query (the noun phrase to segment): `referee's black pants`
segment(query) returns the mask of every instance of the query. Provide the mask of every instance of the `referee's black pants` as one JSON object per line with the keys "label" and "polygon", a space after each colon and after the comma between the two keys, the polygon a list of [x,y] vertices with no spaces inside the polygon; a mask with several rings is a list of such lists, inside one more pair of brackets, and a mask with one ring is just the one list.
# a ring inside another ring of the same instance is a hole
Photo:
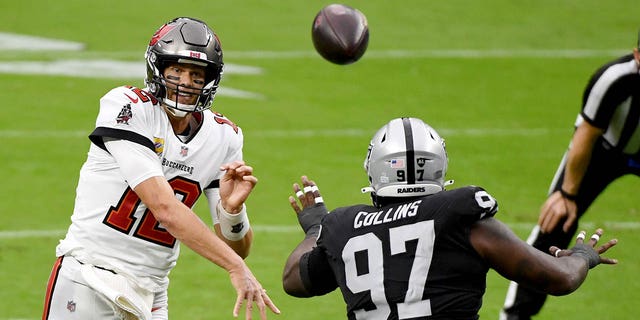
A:
{"label": "referee's black pants", "polygon": [[[550,233],[538,233],[529,237],[533,240],[532,246],[548,254],[550,246],[554,245],[561,248],[568,248],[578,227],[578,221],[593,202],[605,189],[611,182],[629,173],[640,177],[640,160],[615,152],[615,153],[599,144],[594,147],[591,160],[579,189],[576,201],[578,218],[566,234],[562,229],[564,221],[560,221],[554,230]],[[544,293],[518,284],[515,293],[515,297],[510,297],[511,292],[507,294],[503,311],[509,320],[516,320],[529,319],[540,311],[548,295]],[[550,188],[549,195],[561,188],[564,177],[564,167],[566,156],[566,152]]]}

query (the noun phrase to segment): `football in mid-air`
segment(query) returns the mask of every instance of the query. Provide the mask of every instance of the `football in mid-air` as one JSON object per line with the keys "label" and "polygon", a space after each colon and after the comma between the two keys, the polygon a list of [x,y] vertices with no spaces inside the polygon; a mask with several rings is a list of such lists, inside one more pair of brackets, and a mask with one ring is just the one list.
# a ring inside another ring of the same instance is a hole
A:
{"label": "football in mid-air", "polygon": [[356,9],[346,5],[340,4],[330,4],[320,10],[315,17],[312,28],[312,38],[315,49],[325,59],[336,64],[343,65],[354,63],[360,59],[364,54],[367,48],[369,39],[369,31],[367,19],[363,13]]}

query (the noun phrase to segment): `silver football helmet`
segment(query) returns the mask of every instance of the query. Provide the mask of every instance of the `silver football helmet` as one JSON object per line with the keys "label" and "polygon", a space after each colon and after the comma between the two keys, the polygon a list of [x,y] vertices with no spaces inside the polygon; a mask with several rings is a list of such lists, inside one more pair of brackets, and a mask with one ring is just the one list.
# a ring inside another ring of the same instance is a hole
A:
{"label": "silver football helmet", "polygon": [[[210,108],[217,90],[223,71],[223,55],[220,42],[216,34],[202,21],[192,18],[180,17],[172,20],[158,29],[151,39],[145,54],[147,74],[145,80],[145,84],[150,92],[164,104],[176,115],[183,116],[187,113],[201,111]],[[166,99],[167,87],[168,80],[164,78],[163,71],[169,62],[189,63],[205,67],[205,85],[200,91],[198,99],[194,105],[185,105]]]}
{"label": "silver football helmet", "polygon": [[427,195],[443,191],[446,184],[444,179],[447,170],[448,160],[444,141],[432,127],[417,118],[398,118],[392,120],[379,129],[370,142],[364,165],[371,186],[362,188],[362,192],[372,192],[372,198],[381,197],[411,197]]}

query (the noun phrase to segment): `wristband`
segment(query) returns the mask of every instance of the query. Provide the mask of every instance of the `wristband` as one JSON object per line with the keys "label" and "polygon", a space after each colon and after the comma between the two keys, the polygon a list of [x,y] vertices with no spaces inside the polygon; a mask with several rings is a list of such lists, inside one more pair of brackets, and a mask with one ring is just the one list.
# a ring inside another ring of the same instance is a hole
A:
{"label": "wristband", "polygon": [[567,199],[572,201],[576,201],[577,199],[577,195],[568,193],[564,189],[560,188],[559,190],[562,196]]}
{"label": "wristband", "polygon": [[246,206],[244,205],[239,213],[233,214],[227,212],[222,205],[221,201],[218,201],[218,204],[216,206],[217,216],[219,221],[222,234],[226,239],[233,241],[238,241],[242,239],[246,235],[250,228],[250,223],[246,211]]}

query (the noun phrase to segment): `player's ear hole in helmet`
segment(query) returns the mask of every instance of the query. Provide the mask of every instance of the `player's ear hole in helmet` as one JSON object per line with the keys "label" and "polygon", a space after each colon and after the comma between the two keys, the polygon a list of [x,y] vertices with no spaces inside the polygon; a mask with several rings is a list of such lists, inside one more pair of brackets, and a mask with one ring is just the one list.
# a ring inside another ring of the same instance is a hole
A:
{"label": "player's ear hole in helmet", "polygon": [[398,118],[390,121],[377,131],[371,140],[364,163],[364,168],[368,175],[370,186],[362,188],[362,192],[370,192],[376,206],[381,206],[381,198],[416,197],[432,194],[442,191],[444,187],[453,182],[445,182],[448,160],[444,141],[432,127],[417,118]]}
{"label": "player's ear hole in helmet", "polygon": [[[197,112],[210,108],[223,73],[223,54],[220,41],[214,31],[201,20],[185,17],[178,17],[161,26],[154,34],[150,41],[145,54],[146,66],[146,73],[145,84],[150,92],[166,105],[175,115],[182,116],[189,112]],[[167,89],[167,80],[163,75],[164,68],[171,62],[188,63],[205,67],[205,86],[200,90],[198,99],[194,105],[185,105],[166,99]]]}

